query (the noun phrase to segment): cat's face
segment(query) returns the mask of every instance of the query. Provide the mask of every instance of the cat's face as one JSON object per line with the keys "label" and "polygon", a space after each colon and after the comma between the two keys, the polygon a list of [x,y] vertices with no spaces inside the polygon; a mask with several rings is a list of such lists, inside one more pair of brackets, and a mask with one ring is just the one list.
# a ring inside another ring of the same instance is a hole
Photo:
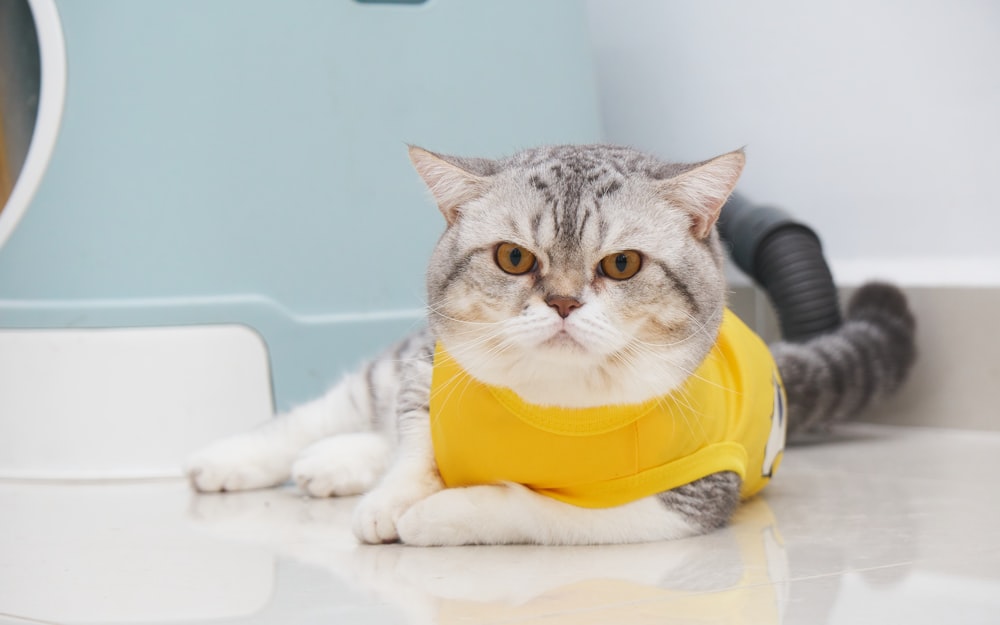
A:
{"label": "cat's face", "polygon": [[713,224],[743,165],[743,153],[735,152],[695,166],[670,166],[633,150],[603,146],[563,146],[523,152],[505,161],[455,159],[412,148],[410,155],[448,220],[448,227],[435,249],[428,271],[429,320],[439,340],[471,375],[489,384],[510,388],[527,401],[571,407],[639,402],[673,391],[695,370],[714,342],[725,302],[722,257]]}

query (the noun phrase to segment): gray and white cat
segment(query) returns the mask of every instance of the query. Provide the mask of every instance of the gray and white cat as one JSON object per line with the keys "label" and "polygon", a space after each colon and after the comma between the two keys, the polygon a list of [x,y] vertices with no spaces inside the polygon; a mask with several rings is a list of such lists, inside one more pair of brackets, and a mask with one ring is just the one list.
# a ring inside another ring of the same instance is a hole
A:
{"label": "gray and white cat", "polygon": [[[680,538],[724,526],[740,500],[741,478],[733,471],[721,471],[661,493],[607,508],[581,508],[509,482],[446,489],[435,462],[429,411],[435,343],[441,343],[476,381],[511,390],[528,404],[574,408],[642,403],[680,389],[713,348],[726,304],[723,253],[715,223],[742,170],[745,156],[738,150],[698,164],[668,164],[630,148],[590,145],[537,148],[500,160],[457,158],[410,147],[410,157],[448,222],[427,270],[428,326],[342,380],[325,395],[252,431],[212,445],[191,458],[186,471],[195,489],[206,492],[272,487],[292,478],[305,493],[318,497],[366,494],[356,508],[353,531],[364,543],[402,542],[419,545],[528,543],[551,544],[625,543]],[[869,285],[856,292],[840,329],[802,344],[778,343],[770,347],[787,391],[790,433],[828,426],[899,388],[913,359],[914,323],[902,294],[889,285]]]}

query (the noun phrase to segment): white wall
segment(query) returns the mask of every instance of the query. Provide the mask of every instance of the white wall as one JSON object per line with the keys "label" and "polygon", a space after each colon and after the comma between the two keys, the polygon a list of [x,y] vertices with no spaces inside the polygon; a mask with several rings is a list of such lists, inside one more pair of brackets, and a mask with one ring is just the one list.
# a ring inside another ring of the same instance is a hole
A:
{"label": "white wall", "polygon": [[909,285],[1000,284],[1000,3],[990,0],[855,0],[824,2],[713,0],[698,2],[667,2],[655,0],[588,0],[607,140],[634,145],[676,160],[702,159],[746,144],[749,162],[741,189],[754,200],[779,205],[799,216],[819,230],[839,281],[849,283],[868,275],[897,279]]}

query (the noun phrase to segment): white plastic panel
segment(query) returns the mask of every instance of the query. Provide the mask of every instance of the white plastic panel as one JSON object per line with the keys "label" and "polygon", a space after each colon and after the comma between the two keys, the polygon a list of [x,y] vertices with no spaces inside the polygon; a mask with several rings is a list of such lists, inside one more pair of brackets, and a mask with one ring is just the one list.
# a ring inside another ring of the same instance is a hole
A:
{"label": "white plastic panel", "polygon": [[0,330],[0,477],[63,478],[178,476],[185,456],[196,448],[228,434],[243,431],[271,417],[273,410],[267,348],[256,332],[242,325],[90,330]]}

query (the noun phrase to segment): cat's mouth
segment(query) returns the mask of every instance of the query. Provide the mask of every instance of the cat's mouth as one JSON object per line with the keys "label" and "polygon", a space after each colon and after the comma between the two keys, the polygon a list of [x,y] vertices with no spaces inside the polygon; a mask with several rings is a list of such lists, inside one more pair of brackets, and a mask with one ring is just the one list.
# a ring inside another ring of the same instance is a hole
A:
{"label": "cat's mouth", "polygon": [[569,333],[566,328],[562,328],[541,344],[546,348],[566,350],[567,349],[584,352],[588,351],[586,347]]}

